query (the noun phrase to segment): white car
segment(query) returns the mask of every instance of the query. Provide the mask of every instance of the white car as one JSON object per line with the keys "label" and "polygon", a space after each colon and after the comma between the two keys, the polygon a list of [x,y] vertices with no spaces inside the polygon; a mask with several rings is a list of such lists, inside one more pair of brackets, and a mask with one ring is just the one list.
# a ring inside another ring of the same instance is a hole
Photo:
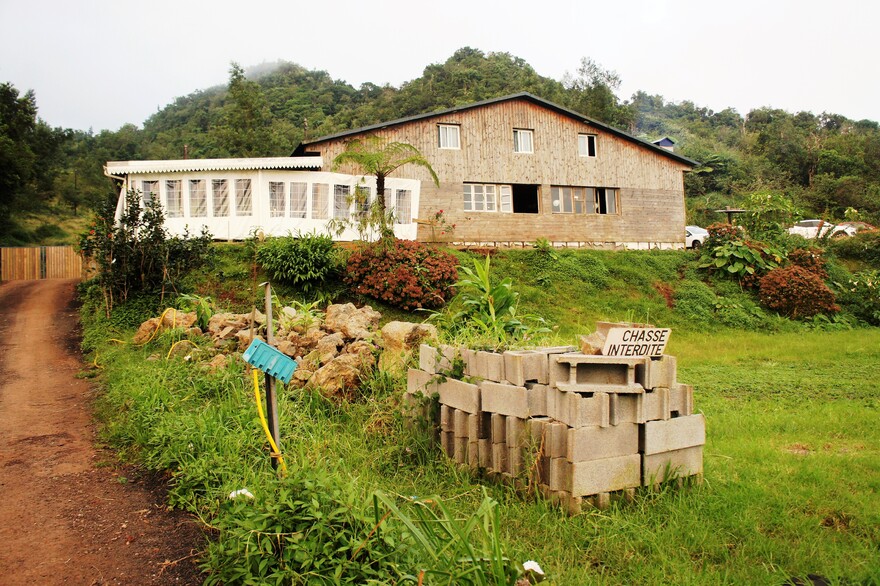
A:
{"label": "white car", "polygon": [[851,226],[842,224],[838,225],[819,219],[810,219],[797,222],[794,226],[788,229],[789,234],[802,236],[807,239],[813,239],[829,235],[833,238],[852,236],[856,233],[856,229]]}
{"label": "white car", "polygon": [[686,226],[686,248],[692,249],[696,249],[702,246],[709,235],[708,231],[698,226]]}

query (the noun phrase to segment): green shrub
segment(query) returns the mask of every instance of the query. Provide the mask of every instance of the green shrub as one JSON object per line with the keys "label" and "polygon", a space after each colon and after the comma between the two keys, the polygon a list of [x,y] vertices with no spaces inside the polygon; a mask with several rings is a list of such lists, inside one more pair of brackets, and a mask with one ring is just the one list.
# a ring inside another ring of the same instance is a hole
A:
{"label": "green shrub", "polygon": [[828,242],[828,248],[838,257],[846,260],[860,262],[872,268],[880,270],[880,231],[874,231],[870,232],[861,232],[849,238],[834,239]]}
{"label": "green shrub", "polygon": [[863,321],[874,326],[880,326],[880,271],[857,272],[844,282],[837,282],[838,294],[838,299],[841,305],[854,316]]}
{"label": "green shrub", "polygon": [[567,279],[578,279],[597,288],[603,288],[607,286],[610,271],[600,259],[588,253],[580,251],[561,251],[555,269],[561,276]]}
{"label": "green shrub", "polygon": [[305,293],[320,291],[327,283],[338,275],[340,263],[333,240],[329,235],[320,235],[312,233],[294,236],[270,237],[256,247],[256,261],[264,268],[271,279],[291,286]]}
{"label": "green shrub", "polygon": [[710,231],[710,236],[703,248],[703,252],[698,267],[735,277],[746,286],[751,286],[755,284],[756,279],[768,271],[778,266],[783,261],[783,252],[776,248],[760,242],[747,240],[736,235],[742,233],[734,227],[727,225],[722,225],[714,233]]}
{"label": "green shrub", "polygon": [[762,303],[767,307],[791,318],[807,318],[820,313],[831,313],[836,312],[840,309],[835,303],[834,295],[820,277],[801,267],[794,265],[789,267],[773,269],[760,279],[759,294]]}
{"label": "green shrub", "polygon": [[442,306],[452,294],[452,287],[457,277],[456,267],[457,261],[453,255],[416,241],[384,239],[376,243],[364,246],[350,255],[344,279],[354,293],[371,297],[393,306],[408,310],[420,308],[436,308]]}
{"label": "green shrub", "polygon": [[542,317],[531,315],[518,314],[519,293],[513,289],[513,281],[509,276],[498,283],[493,283],[490,274],[491,258],[487,255],[484,263],[474,258],[473,269],[463,266],[459,268],[464,275],[455,285],[457,291],[456,295],[445,312],[434,313],[429,319],[436,322],[448,333],[453,336],[465,335],[470,337],[473,344],[497,348],[505,346],[512,341],[525,339],[534,334],[549,332]]}
{"label": "green shrub", "polygon": [[676,291],[674,296],[676,312],[690,320],[705,323],[711,322],[715,317],[714,315],[717,301],[716,294],[704,283],[697,281],[686,281]]}
{"label": "green shrub", "polygon": [[204,584],[342,584],[393,583],[399,574],[394,562],[397,543],[388,531],[374,530],[381,520],[364,511],[355,487],[322,469],[293,467],[285,478],[269,485],[268,494],[256,496],[254,500],[240,498],[227,505],[215,525],[220,531],[219,539],[211,543],[202,567],[210,573]]}
{"label": "green shrub", "polygon": [[97,274],[93,281],[100,287],[105,299],[105,310],[108,317],[115,303],[124,302],[130,295],[142,292],[155,292],[180,289],[181,279],[191,271],[208,263],[211,237],[205,230],[199,237],[190,237],[187,232],[182,237],[170,237],[164,227],[164,217],[161,204],[155,199],[143,204],[138,190],[128,190],[125,199],[125,209],[120,220],[116,223],[114,205],[109,203],[102,212],[96,216],[89,230],[80,235],[79,246],[85,256],[94,260],[97,266]]}

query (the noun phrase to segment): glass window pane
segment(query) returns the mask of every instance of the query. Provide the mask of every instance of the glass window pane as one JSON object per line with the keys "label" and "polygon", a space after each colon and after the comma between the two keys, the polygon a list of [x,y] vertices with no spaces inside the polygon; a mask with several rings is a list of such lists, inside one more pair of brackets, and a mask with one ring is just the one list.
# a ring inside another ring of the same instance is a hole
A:
{"label": "glass window pane", "polygon": [[395,222],[399,224],[408,224],[412,222],[411,205],[411,190],[396,190],[395,211]]}
{"label": "glass window pane", "polygon": [[290,217],[299,218],[306,218],[307,208],[307,183],[303,182],[290,182]]}
{"label": "glass window pane", "polygon": [[473,211],[473,204],[472,187],[471,185],[465,184],[463,187],[463,207],[464,211]]}
{"label": "glass window pane", "polygon": [[507,185],[503,185],[499,187],[500,193],[500,212],[512,212],[512,187]]}
{"label": "glass window pane", "polygon": [[224,179],[218,180],[214,179],[212,185],[213,217],[229,217],[229,197],[228,182]]}
{"label": "glass window pane", "polygon": [[485,187],[486,206],[486,211],[496,211],[496,191],[494,185],[487,185],[483,187]]}
{"label": "glass window pane", "polygon": [[166,203],[167,217],[171,218],[182,217],[183,215],[183,205],[180,180],[166,180]]}
{"label": "glass window pane", "polygon": [[590,214],[595,213],[596,209],[596,197],[595,188],[589,187],[585,189],[585,213]]}
{"label": "glass window pane", "polygon": [[608,214],[617,214],[617,189],[606,189],[606,206]]}
{"label": "glass window pane", "polygon": [[154,198],[158,198],[159,194],[159,181],[156,180],[152,181],[142,181],[142,200],[144,204],[151,202]]}
{"label": "glass window pane", "polygon": [[269,181],[270,217],[285,217],[285,205],[286,201],[285,186],[285,182],[279,182]]}
{"label": "glass window pane", "polygon": [[329,185],[327,184],[316,183],[312,185],[312,219],[328,219],[328,203]]}
{"label": "glass window pane", "polygon": [[207,198],[205,180],[189,180],[190,202],[190,217],[207,217]]}
{"label": "glass window pane", "polygon": [[236,200],[235,210],[236,216],[252,216],[252,196],[251,179],[235,179],[235,202]]}
{"label": "glass window pane", "polygon": [[334,206],[333,217],[336,218],[345,219],[349,218],[350,214],[351,199],[350,196],[350,186],[346,185],[334,185]]}

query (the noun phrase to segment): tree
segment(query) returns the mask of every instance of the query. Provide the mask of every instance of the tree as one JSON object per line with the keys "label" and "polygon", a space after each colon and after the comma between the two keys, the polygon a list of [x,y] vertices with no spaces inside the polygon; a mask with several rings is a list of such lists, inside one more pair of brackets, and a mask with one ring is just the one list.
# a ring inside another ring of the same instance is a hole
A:
{"label": "tree", "polygon": [[347,143],[345,150],[333,159],[333,170],[349,163],[359,168],[364,175],[370,175],[376,178],[377,196],[375,205],[378,227],[382,238],[391,237],[393,233],[385,199],[385,179],[402,166],[410,164],[425,168],[429,173],[435,185],[439,186],[439,179],[432,167],[417,148],[407,143],[391,141],[374,135],[370,135],[362,139],[355,139]]}
{"label": "tree", "polygon": [[572,94],[570,106],[576,110],[606,123],[620,127],[629,128],[634,118],[634,113],[630,108],[620,105],[615,93],[620,87],[621,79],[615,71],[606,69],[590,58],[583,57],[575,78],[567,73],[563,80],[563,84]]}
{"label": "tree", "polygon": [[226,150],[229,156],[244,157],[267,156],[273,154],[274,144],[272,129],[272,118],[267,101],[258,83],[246,79],[244,71],[238,63],[231,64],[227,101],[223,108],[222,122],[215,130],[219,145]]}

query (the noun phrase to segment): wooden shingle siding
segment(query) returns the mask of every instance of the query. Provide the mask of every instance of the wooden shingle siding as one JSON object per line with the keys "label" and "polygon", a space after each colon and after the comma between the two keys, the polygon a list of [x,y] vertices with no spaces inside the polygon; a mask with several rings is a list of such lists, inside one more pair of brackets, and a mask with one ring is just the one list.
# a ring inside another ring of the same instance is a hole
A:
{"label": "wooden shingle siding", "polygon": [[[425,169],[414,166],[403,167],[394,175],[419,179],[423,182],[419,217],[424,219],[443,209],[449,223],[456,223],[454,241],[533,241],[539,237],[555,241],[588,242],[650,242],[683,245],[685,216],[682,174],[689,166],[630,140],[619,137],[596,126],[524,100],[514,99],[415,120],[369,132],[382,137],[415,145],[431,163],[441,182],[440,188],[435,187]],[[507,184],[538,185],[539,214],[464,212],[462,200],[462,183]],[[617,215],[552,214],[551,186],[585,186],[619,188],[619,207]],[[328,163],[344,150],[348,136],[307,144],[307,151],[319,152]],[[439,149],[437,124],[454,124],[460,127],[460,149]],[[513,132],[515,128],[533,130],[534,153],[514,153]],[[596,135],[596,157],[580,157],[578,151],[578,134]],[[423,226],[419,231],[419,239],[430,239],[430,229]],[[356,167],[342,167],[340,172],[359,173]]]}

